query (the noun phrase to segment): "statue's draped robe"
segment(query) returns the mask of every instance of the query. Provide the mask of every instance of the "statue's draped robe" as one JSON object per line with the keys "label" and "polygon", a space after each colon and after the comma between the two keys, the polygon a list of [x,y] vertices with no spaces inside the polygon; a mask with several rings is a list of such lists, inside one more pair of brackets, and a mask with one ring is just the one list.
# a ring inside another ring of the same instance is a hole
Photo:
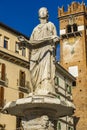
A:
{"label": "statue's draped robe", "polygon": [[[32,49],[31,53],[30,64],[31,80],[32,82],[33,90],[38,93],[39,91],[40,95],[42,93],[50,92],[54,92],[54,85],[53,81],[55,73],[54,70],[53,60],[52,51],[52,47],[51,45],[47,45],[36,49]],[[39,24],[33,31],[31,36],[30,41],[34,41],[39,42],[37,41],[41,42],[40,41],[46,42],[45,39],[50,39],[52,36],[57,35],[56,32],[56,30],[54,24],[50,22],[43,24]],[[49,43],[49,40],[48,41]]]}

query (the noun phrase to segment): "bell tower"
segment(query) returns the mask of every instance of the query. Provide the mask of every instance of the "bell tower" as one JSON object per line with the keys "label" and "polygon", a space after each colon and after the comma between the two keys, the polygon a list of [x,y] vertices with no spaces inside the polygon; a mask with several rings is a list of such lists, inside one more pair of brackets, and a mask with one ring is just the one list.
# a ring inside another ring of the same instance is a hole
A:
{"label": "bell tower", "polygon": [[75,115],[76,117],[75,121],[76,125],[76,130],[87,130],[87,9],[86,5],[82,2],[81,4],[76,2],[72,2],[68,7],[67,11],[64,11],[64,7],[60,8],[58,8],[58,15],[60,27],[60,62],[63,67],[67,70],[74,76],[76,77],[77,83],[76,81],[76,86],[73,90],[73,95],[74,103],[76,107]]}

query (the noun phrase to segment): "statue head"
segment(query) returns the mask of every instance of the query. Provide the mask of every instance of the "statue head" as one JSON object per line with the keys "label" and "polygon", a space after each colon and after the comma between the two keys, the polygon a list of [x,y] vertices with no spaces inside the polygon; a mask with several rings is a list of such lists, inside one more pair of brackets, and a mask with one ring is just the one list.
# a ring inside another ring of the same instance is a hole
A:
{"label": "statue head", "polygon": [[48,18],[48,11],[46,7],[43,7],[39,9],[39,17],[40,19],[44,19]]}

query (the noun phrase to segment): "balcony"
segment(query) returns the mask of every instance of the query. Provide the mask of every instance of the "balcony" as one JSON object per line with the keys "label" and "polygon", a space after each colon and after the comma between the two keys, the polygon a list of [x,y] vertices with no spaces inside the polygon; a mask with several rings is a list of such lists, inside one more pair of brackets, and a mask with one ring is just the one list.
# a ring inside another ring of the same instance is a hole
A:
{"label": "balcony", "polygon": [[66,38],[64,39],[71,37],[75,36],[74,37],[78,36],[82,36],[82,32],[80,31],[75,31],[77,32],[72,32],[63,34],[61,35],[61,39],[63,39]]}
{"label": "balcony", "polygon": [[29,93],[28,88],[27,87],[19,86],[19,90],[25,93]]}
{"label": "balcony", "polygon": [[25,81],[25,85],[21,84],[20,85],[20,80],[18,78],[17,83],[19,90],[25,93],[29,93],[30,91],[29,87],[30,89],[29,85],[29,82],[27,81]]}
{"label": "balcony", "polygon": [[8,83],[7,74],[3,75],[2,74],[0,71],[0,86],[4,86],[7,87],[8,85]]}

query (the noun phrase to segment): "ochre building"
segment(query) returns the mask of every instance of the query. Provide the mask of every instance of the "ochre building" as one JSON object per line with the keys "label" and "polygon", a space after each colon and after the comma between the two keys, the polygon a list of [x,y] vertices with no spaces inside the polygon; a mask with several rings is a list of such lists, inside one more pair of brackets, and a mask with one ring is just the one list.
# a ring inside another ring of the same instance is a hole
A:
{"label": "ochre building", "polygon": [[72,2],[68,7],[67,11],[64,10],[64,7],[58,9],[58,15],[60,27],[60,62],[63,67],[67,70],[74,76],[76,77],[76,86],[73,90],[73,95],[74,103],[76,107],[75,114],[75,120],[74,118],[75,124],[75,129],[78,130],[87,130],[87,9],[86,5],[82,2],[81,4],[77,2]]}
{"label": "ochre building", "polygon": [[[20,35],[24,35],[7,26],[2,23],[0,23],[0,109],[1,111],[3,107],[7,102],[17,100],[15,99],[26,97],[30,90],[30,83],[29,78],[30,80],[29,67],[29,49],[27,48],[22,48],[22,50],[19,46],[19,42],[17,37]],[[18,129],[20,125],[20,118],[17,118],[13,116],[2,114],[0,111],[0,130],[16,130],[16,128]],[[28,39],[25,35],[24,37],[26,37]]]}

